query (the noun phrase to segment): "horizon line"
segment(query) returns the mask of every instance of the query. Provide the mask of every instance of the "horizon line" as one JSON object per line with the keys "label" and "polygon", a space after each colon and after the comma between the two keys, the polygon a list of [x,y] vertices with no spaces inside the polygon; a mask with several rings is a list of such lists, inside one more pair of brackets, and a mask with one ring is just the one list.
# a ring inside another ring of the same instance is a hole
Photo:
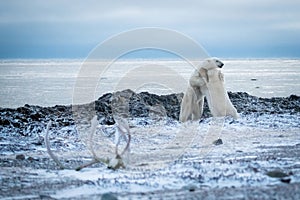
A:
{"label": "horizon line", "polygon": [[[1,58],[0,56],[0,60],[83,60],[88,59],[88,55],[87,57],[3,57]],[[238,60],[242,59],[249,60],[267,60],[265,59],[274,60],[282,59],[289,60],[287,59],[291,60],[295,59],[296,60],[300,59],[300,57],[290,56],[292,57],[285,57],[287,56],[279,57],[267,57],[269,56],[263,57],[232,57],[214,56],[208,56],[211,57],[216,57],[221,59],[232,60]],[[118,58],[115,60],[183,60],[183,58],[177,57],[161,57],[157,56],[159,57],[124,57]],[[101,58],[95,60],[111,60],[110,58],[108,59],[104,59],[106,58],[100,59]],[[195,58],[195,60],[198,59],[198,58]],[[199,58],[201,59],[203,59],[204,58]]]}

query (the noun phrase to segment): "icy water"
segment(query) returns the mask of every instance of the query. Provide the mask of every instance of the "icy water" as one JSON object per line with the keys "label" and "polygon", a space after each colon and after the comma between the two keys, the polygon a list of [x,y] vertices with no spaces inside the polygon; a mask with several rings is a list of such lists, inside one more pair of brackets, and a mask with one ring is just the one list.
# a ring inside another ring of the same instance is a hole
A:
{"label": "icy water", "polygon": [[[96,99],[104,93],[131,88],[136,92],[145,91],[160,94],[184,92],[187,85],[187,80],[193,71],[193,67],[185,61],[173,61],[165,60],[161,61],[147,60],[137,60],[117,61],[107,67],[101,75],[93,74],[93,70],[97,69],[99,63],[92,63],[90,74],[97,77],[97,85],[89,85],[90,78],[85,76],[83,80],[84,84],[78,84],[78,76],[82,76],[82,68],[83,60],[53,60],[0,60],[0,82],[1,86],[0,91],[0,107],[9,107],[14,108],[22,106],[26,104],[43,106],[64,105],[72,104],[73,100],[74,88],[83,88],[83,92],[91,90],[93,97],[87,99],[88,94],[82,93],[82,102],[92,99]],[[235,92],[240,91],[261,97],[272,97],[277,96],[285,97],[293,94],[300,95],[300,60],[275,59],[273,60],[223,60],[225,64],[222,71],[225,75],[227,90]]]}

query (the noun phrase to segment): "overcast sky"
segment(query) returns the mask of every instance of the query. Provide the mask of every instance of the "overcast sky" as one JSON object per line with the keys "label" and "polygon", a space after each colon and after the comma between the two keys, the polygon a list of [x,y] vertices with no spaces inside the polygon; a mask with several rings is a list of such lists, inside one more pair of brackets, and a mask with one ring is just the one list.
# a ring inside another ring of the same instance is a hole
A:
{"label": "overcast sky", "polygon": [[210,55],[225,58],[251,58],[277,57],[300,58],[300,0],[253,0],[249,1],[239,0],[161,0],[157,1],[127,0],[114,1],[92,0],[75,1],[57,0],[42,1],[38,0],[0,0],[0,58],[85,58],[97,44],[114,35],[127,30],[144,27],[158,27],[176,30],[194,39],[205,48]]}

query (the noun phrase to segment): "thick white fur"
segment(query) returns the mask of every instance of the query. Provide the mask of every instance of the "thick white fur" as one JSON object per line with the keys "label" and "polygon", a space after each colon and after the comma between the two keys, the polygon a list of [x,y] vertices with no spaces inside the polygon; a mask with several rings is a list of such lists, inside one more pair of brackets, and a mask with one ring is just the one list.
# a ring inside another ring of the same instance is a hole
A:
{"label": "thick white fur", "polygon": [[228,94],[225,88],[224,81],[224,76],[220,69],[214,68],[216,69],[211,69],[207,71],[208,83],[207,81],[206,87],[207,85],[207,90],[203,91],[208,101],[208,104],[211,112],[214,117],[231,116],[235,119],[239,118],[237,111],[230,101]]}
{"label": "thick white fur", "polygon": [[186,93],[184,95],[181,104],[180,116],[179,117],[180,121],[183,122],[190,120],[196,120],[200,119],[201,116],[203,111],[203,107],[204,95],[200,92],[200,88],[196,88],[189,86],[187,89]]}
{"label": "thick white fur", "polygon": [[201,66],[193,73],[189,81],[190,86],[187,89],[186,93],[185,93],[181,103],[180,117],[180,121],[184,122],[188,120],[199,120],[201,116],[203,111],[203,107],[204,97],[206,96],[211,113],[214,117],[218,117],[230,115],[234,118],[238,118],[238,114],[236,110],[232,104],[228,96],[224,83],[224,76],[218,67],[222,67],[223,64],[218,60],[214,58],[209,58],[203,62]]}

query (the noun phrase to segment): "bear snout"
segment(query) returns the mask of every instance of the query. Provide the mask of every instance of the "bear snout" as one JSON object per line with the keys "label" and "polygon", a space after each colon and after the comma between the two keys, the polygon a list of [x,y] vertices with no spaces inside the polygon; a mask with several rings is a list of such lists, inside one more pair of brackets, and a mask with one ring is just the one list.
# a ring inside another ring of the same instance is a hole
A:
{"label": "bear snout", "polygon": [[217,59],[216,63],[219,68],[222,68],[224,65],[225,64],[220,61],[218,60]]}

